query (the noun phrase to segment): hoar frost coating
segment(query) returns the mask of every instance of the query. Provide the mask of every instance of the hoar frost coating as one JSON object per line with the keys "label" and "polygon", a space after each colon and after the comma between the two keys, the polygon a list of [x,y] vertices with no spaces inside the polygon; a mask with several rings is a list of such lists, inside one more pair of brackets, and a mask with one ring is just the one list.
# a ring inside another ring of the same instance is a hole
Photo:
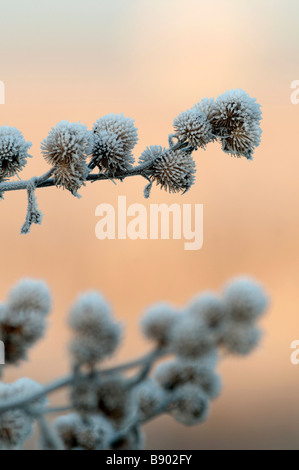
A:
{"label": "hoar frost coating", "polygon": [[173,125],[175,130],[175,134],[178,138],[182,140],[186,140],[195,148],[204,148],[213,138],[212,130],[212,126],[205,114],[201,112],[194,108],[181,113],[174,121]]}
{"label": "hoar frost coating", "polygon": [[261,285],[252,279],[243,277],[233,280],[226,285],[223,294],[224,302],[230,313],[230,317],[235,321],[239,322],[254,321],[259,319],[267,307],[268,299]]}
{"label": "hoar frost coating", "polygon": [[254,325],[250,324],[239,324],[231,322],[225,325],[221,334],[220,339],[220,343],[228,352],[232,354],[243,355],[247,355],[253,351],[256,348],[260,341],[262,334],[261,330]]}
{"label": "hoar frost coating", "polygon": [[27,357],[27,350],[37,341],[43,337],[46,328],[47,322],[46,318],[50,310],[51,304],[50,293],[45,283],[28,279],[24,279],[17,284],[11,291],[6,304],[0,306],[0,337],[5,345],[5,357],[6,363],[14,364]]}
{"label": "hoar frost coating", "polygon": [[[101,361],[114,350],[119,340],[120,328],[110,316],[110,306],[100,294],[93,292],[81,296],[71,310],[70,324],[75,333],[76,353],[80,350],[80,356],[72,354],[74,371],[70,385],[70,406],[77,412],[58,419],[55,426],[60,436],[50,429],[42,416],[48,410],[43,387],[29,379],[23,378],[11,385],[0,384],[0,400],[3,411],[0,415],[0,449],[18,449],[31,432],[34,419],[38,418],[44,449],[62,448],[61,438],[66,449],[94,450],[98,449],[125,450],[142,449],[143,441],[140,425],[163,413],[167,413],[184,425],[195,425],[207,420],[210,403],[221,391],[221,382],[216,370],[219,359],[218,351],[239,355],[247,355],[257,346],[262,331],[255,325],[267,307],[267,297],[260,285],[250,278],[237,278],[226,285],[220,298],[209,291],[195,298],[179,311],[168,304],[156,304],[147,310],[142,320],[142,331],[155,345],[155,349],[142,357],[115,367],[102,367]],[[50,307],[49,294],[45,285],[36,281],[24,280],[12,289],[6,303],[0,306],[0,340],[5,339],[6,352],[10,363],[20,359],[28,347],[42,332],[34,327],[37,317],[42,327]],[[19,323],[9,324],[7,320],[18,319]],[[37,394],[43,398],[28,401]],[[14,403],[24,408],[16,409],[10,403]],[[57,381],[53,389],[57,389]],[[170,355],[173,359],[167,360]]]}
{"label": "hoar frost coating", "polygon": [[174,391],[177,388],[188,383],[195,385],[202,389],[210,399],[214,399],[218,397],[221,391],[221,383],[220,378],[213,369],[213,364],[206,363],[205,361],[189,361],[178,359],[173,359],[158,365],[154,373],[154,379],[165,391],[170,392]]}
{"label": "hoar frost coating", "polygon": [[86,163],[86,158],[91,154],[92,136],[85,126],[80,123],[71,123],[67,121],[62,121],[52,128],[47,138],[42,141],[41,146],[42,153],[47,162],[53,166],[54,172],[54,179],[57,186],[61,186],[69,190],[72,194],[76,195],[79,188],[83,185],[88,174],[88,169]]}
{"label": "hoar frost coating", "polygon": [[135,426],[127,431],[122,437],[113,442],[111,446],[111,450],[143,450],[144,448],[144,440],[145,442],[144,436],[142,431],[139,427]]}
{"label": "hoar frost coating", "polygon": [[[29,437],[33,429],[33,415],[39,412],[41,408],[45,406],[46,401],[44,398],[30,404],[29,408],[25,411],[20,409],[10,410],[0,414],[0,450],[15,450],[21,447],[26,439]],[[0,401],[2,404],[8,401],[21,397],[29,396],[33,393],[40,391],[41,387],[40,385],[29,379],[23,378],[12,384],[5,384],[0,382]]]}
{"label": "hoar frost coating", "polygon": [[195,318],[199,318],[211,329],[216,331],[220,329],[227,318],[228,314],[227,310],[224,303],[218,296],[211,292],[205,292],[194,298],[190,302],[187,307],[187,311]]}
{"label": "hoar frost coating", "polygon": [[164,347],[168,345],[171,339],[171,331],[178,318],[178,313],[175,308],[171,305],[166,303],[158,303],[149,307],[142,317],[141,326],[143,332],[146,337],[150,339],[155,341],[160,347]]}
{"label": "hoar frost coating", "polygon": [[212,99],[204,98],[191,109],[201,112],[206,116],[212,127],[212,134],[214,138],[219,137],[221,141],[223,151],[237,157],[245,157],[252,160],[253,150],[260,144],[262,132],[260,128],[261,114],[260,105],[242,89],[237,89],[228,91],[218,96],[216,100]]}
{"label": "hoar frost coating", "polygon": [[109,448],[109,444],[113,435],[113,428],[108,420],[107,420],[101,416],[91,416],[84,419],[79,415],[74,413],[57,418],[54,424],[55,428],[63,442],[66,450],[79,449],[81,448],[85,450],[105,450]]}
{"label": "hoar frost coating", "polygon": [[83,364],[93,364],[111,355],[118,346],[120,341],[121,329],[120,325],[114,322],[110,314],[110,308],[105,299],[96,292],[91,292],[81,296],[71,310],[69,320],[70,327],[75,331],[75,336],[71,344],[71,352],[76,363]]}
{"label": "hoar frost coating", "polygon": [[208,398],[205,393],[196,386],[188,383],[177,388],[174,394],[173,408],[169,412],[173,417],[177,421],[187,426],[199,424],[203,422],[207,419],[209,411],[209,402]]}
{"label": "hoar frost coating", "polygon": [[183,358],[188,359],[196,359],[204,356],[216,348],[216,341],[214,336],[206,325],[201,319],[196,319],[186,313],[181,315],[181,318],[174,327],[172,331],[172,335],[171,346],[174,353]]}
{"label": "hoar frost coating", "polygon": [[93,162],[93,166],[97,166],[101,169],[107,170],[114,174],[121,171],[124,171],[130,168],[134,162],[132,151],[138,140],[137,134],[137,130],[134,124],[134,120],[123,116],[122,114],[116,115],[112,113],[98,119],[95,123],[93,128],[94,138],[94,144],[92,152]]}
{"label": "hoar frost coating", "polygon": [[100,384],[98,391],[98,411],[108,418],[117,426],[123,426],[137,414],[137,405],[133,394],[126,381],[121,377],[115,377]]}
{"label": "hoar frost coating", "polygon": [[140,164],[149,162],[161,156],[162,154],[166,149],[161,146],[155,145],[154,145],[146,148],[142,153],[139,159],[139,162]]}
{"label": "hoar frost coating", "polygon": [[147,419],[154,416],[166,399],[166,395],[164,390],[159,385],[155,380],[149,378],[139,385],[137,387],[135,391],[137,403],[138,403],[138,416],[140,420]]}
{"label": "hoar frost coating", "polygon": [[228,91],[217,98],[215,102],[215,107],[210,121],[217,135],[221,137],[223,151],[238,157],[244,156],[248,159],[251,159],[254,150],[260,143],[261,130],[260,128],[261,114],[260,105],[243,90],[238,89]]}
{"label": "hoar frost coating", "polygon": [[108,418],[117,426],[122,425],[137,413],[137,405],[132,392],[126,380],[120,376],[106,378],[102,381],[91,377],[88,383],[79,383],[74,385],[71,394],[71,401],[74,408],[77,412],[83,415],[94,414],[100,414]]}
{"label": "hoar frost coating", "polygon": [[26,142],[21,132],[17,129],[13,127],[4,126],[0,128],[0,181],[6,178],[13,176],[19,172],[23,169],[27,162],[27,158],[31,156],[28,153],[28,151],[32,146],[31,142]]}
{"label": "hoar frost coating", "polygon": [[163,188],[171,193],[183,192],[187,192],[194,183],[195,179],[196,167],[195,163],[190,153],[179,150],[175,151],[170,149],[166,151],[158,158],[154,161],[150,178]]}

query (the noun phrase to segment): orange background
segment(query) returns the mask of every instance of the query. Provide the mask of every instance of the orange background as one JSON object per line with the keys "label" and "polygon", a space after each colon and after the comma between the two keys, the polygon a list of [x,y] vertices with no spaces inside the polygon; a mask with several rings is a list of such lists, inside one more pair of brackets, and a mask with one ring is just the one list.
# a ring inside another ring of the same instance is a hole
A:
{"label": "orange background", "polygon": [[[51,188],[38,191],[39,206],[45,216],[42,227],[34,226],[30,235],[20,236],[19,231],[25,216],[26,192],[8,193],[0,205],[0,240],[1,248],[0,297],[4,300],[10,287],[23,276],[46,279],[53,293],[54,306],[47,335],[30,353],[30,361],[17,368],[8,368],[5,380],[11,381],[25,375],[42,382],[48,381],[68,371],[67,342],[70,335],[66,325],[68,309],[79,292],[93,288],[101,290],[114,305],[116,316],[126,324],[126,337],[117,361],[138,355],[150,348],[138,331],[139,314],[150,303],[165,299],[181,306],[198,291],[209,288],[219,290],[225,281],[235,275],[246,273],[259,279],[266,287],[272,299],[270,311],[263,321],[265,336],[260,350],[245,359],[227,359],[220,367],[225,387],[221,396],[214,404],[209,422],[199,427],[186,429],[166,417],[147,426],[148,448],[159,449],[299,448],[299,368],[290,364],[290,342],[299,337],[298,306],[298,238],[299,232],[298,139],[299,107],[290,103],[291,82],[299,78],[298,4],[296,0],[281,1],[205,0],[151,0],[58,1],[11,0],[2,3],[0,39],[1,58],[0,79],[6,84],[6,104],[0,107],[1,124],[16,126],[33,142],[33,156],[22,175],[26,177],[43,173],[48,168],[40,154],[40,143],[51,127],[61,120],[81,121],[90,127],[99,116],[112,112],[122,112],[136,120],[140,139],[136,149],[136,157],[148,145],[157,144],[166,145],[174,117],[205,96],[214,97],[230,88],[244,88],[261,103],[263,112],[262,141],[253,162],[228,157],[216,143],[195,155],[198,169],[196,186],[185,196],[169,195],[155,188],[149,202],[142,199],[144,181],[136,177],[114,186],[110,181],[93,184],[81,189],[82,199],[78,201],[68,193]],[[183,251],[183,241],[98,241],[95,236],[95,207],[102,202],[116,204],[118,195],[127,195],[128,203],[204,203],[204,247],[198,251]]]}

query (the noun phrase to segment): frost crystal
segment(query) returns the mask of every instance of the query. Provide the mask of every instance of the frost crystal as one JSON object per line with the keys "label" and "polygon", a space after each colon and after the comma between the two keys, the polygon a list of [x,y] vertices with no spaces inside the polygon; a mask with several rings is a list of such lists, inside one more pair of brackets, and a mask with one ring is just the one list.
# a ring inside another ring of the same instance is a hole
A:
{"label": "frost crystal", "polygon": [[120,340],[121,328],[119,324],[115,323],[110,315],[110,308],[105,299],[96,292],[91,292],[81,296],[70,312],[69,324],[76,333],[71,345],[71,351],[75,361],[79,364],[85,364],[83,363],[93,364],[112,354],[118,345]]}
{"label": "frost crystal", "polygon": [[143,333],[150,339],[156,341],[159,346],[167,346],[169,343],[171,330],[176,322],[178,317],[178,313],[172,305],[165,303],[159,303],[150,307],[145,313],[142,319],[141,325]]}
{"label": "frost crystal", "polygon": [[28,151],[32,146],[31,142],[26,142],[21,132],[17,128],[5,126],[0,128],[0,180],[11,177],[16,174],[23,169],[27,162],[27,158],[31,156],[28,153]]}
{"label": "frost crystal", "polygon": [[212,127],[205,114],[201,113],[197,109],[193,108],[181,113],[174,121],[173,125],[177,136],[180,140],[186,140],[195,148],[199,147],[203,148],[213,139],[212,132]]}

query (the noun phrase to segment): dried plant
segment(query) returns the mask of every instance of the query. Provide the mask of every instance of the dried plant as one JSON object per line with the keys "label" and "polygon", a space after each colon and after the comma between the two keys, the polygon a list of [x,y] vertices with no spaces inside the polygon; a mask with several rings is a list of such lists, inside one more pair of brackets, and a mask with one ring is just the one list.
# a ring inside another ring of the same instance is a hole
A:
{"label": "dried plant", "polygon": [[[39,448],[51,450],[114,450],[125,449],[136,450],[144,448],[143,424],[165,413],[169,414],[178,422],[188,426],[200,424],[208,418],[211,401],[217,398],[221,391],[221,380],[216,371],[220,359],[228,354],[247,355],[257,346],[260,338],[260,329],[255,325],[267,308],[267,297],[259,284],[249,278],[241,278],[232,281],[225,286],[220,296],[210,292],[205,292],[192,300],[180,310],[167,303],[158,303],[148,308],[141,317],[141,329],[146,338],[153,344],[153,349],[141,357],[123,364],[107,367],[102,362],[112,355],[120,345],[123,327],[112,316],[111,307],[102,295],[96,292],[89,292],[79,297],[70,310],[69,325],[74,333],[69,347],[72,373],[43,386],[27,378],[23,378],[10,385],[0,381],[0,449],[21,449],[25,441],[31,435],[35,421],[39,428]],[[16,364],[25,359],[29,348],[43,336],[51,304],[48,288],[42,281],[23,280],[14,287],[0,309],[0,339],[4,342],[6,355],[6,366]],[[63,406],[51,407],[49,398],[51,392],[67,387],[69,400]],[[53,424],[49,423],[47,417],[50,413],[58,415]]]}
{"label": "dried plant", "polygon": [[28,151],[31,145],[16,128],[0,127],[0,198],[6,191],[27,190],[28,200],[27,216],[20,233],[29,233],[32,224],[41,224],[42,215],[37,206],[35,190],[51,186],[62,187],[78,197],[78,191],[85,183],[110,179],[123,181],[125,178],[140,175],[148,181],[143,196],[149,197],[153,182],[171,193],[186,193],[194,183],[196,168],[192,153],[198,149],[203,149],[211,142],[219,141],[224,152],[237,157],[244,157],[251,160],[255,149],[260,143],[261,131],[260,126],[261,116],[260,105],[243,90],[238,89],[225,92],[216,99],[203,99],[192,108],[180,114],[173,122],[174,132],[168,136],[169,148],[164,148],[156,145],[147,148],[140,157],[138,164],[134,166],[133,150],[138,140],[136,128],[132,119],[119,115],[112,114],[101,117],[95,123],[91,131],[80,123],[61,122],[51,129],[47,137],[41,144],[42,155],[51,166],[50,171],[39,177],[33,177],[28,180],[10,181],[10,178],[19,173],[27,163]]}

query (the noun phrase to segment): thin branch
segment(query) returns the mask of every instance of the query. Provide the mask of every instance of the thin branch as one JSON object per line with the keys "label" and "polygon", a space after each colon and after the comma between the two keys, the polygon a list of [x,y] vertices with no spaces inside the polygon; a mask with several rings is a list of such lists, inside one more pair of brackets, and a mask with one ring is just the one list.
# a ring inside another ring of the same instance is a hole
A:
{"label": "thin branch", "polygon": [[[43,175],[39,177],[34,177],[28,180],[25,180],[0,183],[0,194],[11,191],[27,190],[29,185],[34,181],[36,189],[45,188],[55,186],[55,180],[50,178],[55,170],[51,169]],[[98,181],[116,179],[122,181],[126,178],[140,175],[145,176],[147,171],[151,168],[154,163],[156,159],[160,158],[163,153],[167,151],[166,149],[162,154],[150,161],[131,168],[123,172],[112,175],[108,173],[90,174],[86,177],[86,182],[94,182]],[[183,149],[188,147],[188,142],[184,141],[179,141],[178,143],[171,147],[171,150],[178,150]],[[190,151],[189,147],[187,150]]]}
{"label": "thin branch", "polygon": [[63,444],[58,436],[50,426],[44,416],[40,416],[38,420],[38,422],[41,434],[43,447],[48,450],[64,450]]}
{"label": "thin branch", "polygon": [[73,411],[73,407],[69,405],[64,405],[66,406],[50,407],[46,408],[43,410],[43,414],[57,414],[71,411],[72,409]]}
{"label": "thin branch", "polygon": [[[0,404],[0,414],[12,409],[24,408],[29,404],[56,391],[82,381],[83,382],[90,378],[90,374],[86,374],[79,376],[74,373],[72,374],[61,378],[44,386],[42,390],[24,398],[20,398],[13,400],[9,400],[4,403]],[[162,357],[163,355],[167,354],[165,350],[155,350],[155,351],[148,353],[140,358],[121,365],[94,372],[98,375],[108,375],[121,372],[144,365],[158,357]]]}
{"label": "thin branch", "polygon": [[173,402],[173,398],[167,397],[156,410],[154,413],[146,418],[142,419],[138,419],[138,418],[133,420],[124,428],[114,435],[110,443],[111,446],[115,445],[118,441],[126,436],[128,432],[134,428],[138,427],[142,425],[146,424],[154,419],[160,415],[165,413],[169,407]]}

